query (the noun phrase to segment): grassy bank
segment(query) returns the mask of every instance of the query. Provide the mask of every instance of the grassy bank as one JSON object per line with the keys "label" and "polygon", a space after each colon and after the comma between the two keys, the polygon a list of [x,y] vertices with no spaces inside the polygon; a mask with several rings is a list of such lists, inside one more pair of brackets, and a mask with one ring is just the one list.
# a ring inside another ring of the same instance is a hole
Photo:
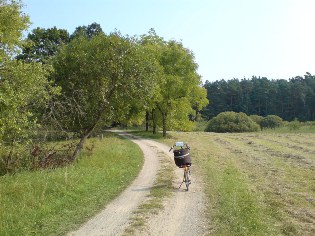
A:
{"label": "grassy bank", "polygon": [[127,186],[131,183],[141,169],[143,162],[143,155],[140,149],[130,141],[119,138],[111,134],[107,134],[103,140],[93,139],[88,140],[90,146],[94,145],[94,150],[92,156],[89,150],[84,150],[77,163],[65,168],[32,172],[25,172],[14,175],[8,175],[0,177],[0,235],[62,235],[84,222],[115,197]]}
{"label": "grassy bank", "polygon": [[266,132],[235,134],[223,134],[198,132],[192,133],[171,132],[167,139],[160,138],[159,140],[169,145],[177,141],[184,141],[190,143],[193,164],[198,166],[200,173],[206,184],[206,194],[209,201],[208,212],[211,231],[208,235],[315,235],[315,134],[304,132],[279,132]]}

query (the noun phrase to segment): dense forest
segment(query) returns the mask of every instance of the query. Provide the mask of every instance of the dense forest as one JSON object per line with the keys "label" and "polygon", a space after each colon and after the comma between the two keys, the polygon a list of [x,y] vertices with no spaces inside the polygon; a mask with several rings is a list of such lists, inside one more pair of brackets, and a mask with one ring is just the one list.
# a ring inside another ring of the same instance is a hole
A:
{"label": "dense forest", "polygon": [[222,112],[226,111],[243,112],[249,115],[258,115],[263,116],[272,115],[276,115],[285,120],[290,121],[296,118],[301,121],[315,121],[315,76],[307,72],[304,76],[297,76],[288,80],[281,79],[279,80],[269,79],[265,77],[258,77],[254,76],[250,79],[233,79],[227,81],[223,80],[212,82],[207,81],[204,85],[207,91],[207,97],[211,103],[202,111],[202,115],[208,120]]}

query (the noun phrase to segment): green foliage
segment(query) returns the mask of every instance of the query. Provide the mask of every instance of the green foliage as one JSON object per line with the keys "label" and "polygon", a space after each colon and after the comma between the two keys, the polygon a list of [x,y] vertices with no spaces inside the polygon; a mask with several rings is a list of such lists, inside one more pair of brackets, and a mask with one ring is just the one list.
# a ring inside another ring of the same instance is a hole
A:
{"label": "green foliage", "polygon": [[287,127],[288,125],[290,131],[296,130],[300,129],[302,125],[300,121],[296,118],[295,119],[287,124]]}
{"label": "green foliage", "polygon": [[76,27],[75,31],[71,34],[70,38],[71,40],[78,37],[84,37],[90,39],[95,36],[99,35],[100,34],[104,34],[104,33],[100,25],[100,24],[94,22],[94,23],[91,24],[87,26],[80,26]]}
{"label": "green foliage", "polygon": [[209,119],[225,111],[243,112],[249,115],[254,114],[261,116],[276,115],[285,120],[292,121],[295,117],[302,121],[315,120],[315,76],[307,72],[304,76],[297,76],[288,80],[280,79],[276,80],[263,77],[258,77],[254,76],[249,79],[241,79],[223,80],[212,82],[206,81],[204,86],[207,90],[208,98],[211,102],[202,112],[203,115]]}
{"label": "green foliage", "polygon": [[26,41],[22,47],[22,53],[16,57],[19,59],[28,62],[32,61],[37,62],[47,63],[49,59],[57,53],[61,45],[65,44],[69,42],[69,35],[67,30],[62,29],[58,29],[55,27],[47,29],[41,28],[32,29],[32,33],[29,33]]}
{"label": "green foliage", "polygon": [[208,123],[207,127],[205,131],[210,132],[220,132],[218,133],[227,132],[250,132],[257,131],[260,127],[253,121],[244,113],[228,112],[222,112],[217,116],[211,119]]}
{"label": "green foliage", "polygon": [[1,175],[9,171],[15,171],[17,166],[17,168],[30,166],[27,159],[29,155],[29,150],[25,147],[31,142],[36,133],[36,131],[39,126],[39,116],[45,108],[48,102],[54,94],[58,93],[58,88],[53,88],[51,84],[47,81],[47,75],[52,71],[50,67],[32,63],[27,64],[13,59],[13,55],[17,52],[17,48],[22,45],[22,31],[28,27],[29,21],[28,17],[21,12],[22,5],[20,1],[6,1],[0,0],[0,173]]}
{"label": "green foliage", "polygon": [[196,126],[194,130],[194,131],[198,132],[202,132],[205,131],[208,123],[207,121],[198,121],[196,122]]}
{"label": "green foliage", "polygon": [[209,102],[206,98],[206,92],[204,88],[200,87],[201,82],[200,77],[197,73],[197,65],[194,60],[194,56],[192,52],[185,48],[181,43],[174,41],[169,41],[167,42],[157,36],[153,30],[151,30],[149,35],[142,36],[142,44],[150,46],[162,70],[158,82],[158,87],[149,107],[151,110],[153,117],[153,122],[157,125],[163,128],[163,134],[165,137],[167,129],[186,130],[192,130],[194,126],[193,122],[189,120],[189,116],[195,118],[199,110],[200,110]]}
{"label": "green foliage", "polygon": [[16,46],[21,45],[22,32],[29,26],[29,17],[21,12],[22,4],[20,1],[8,0],[0,0],[0,66],[2,62],[6,57],[11,56],[16,52]]}
{"label": "green foliage", "polygon": [[7,169],[8,165],[18,159],[25,159],[27,155],[27,151],[23,150],[24,145],[26,145],[31,142],[33,136],[36,135],[36,131],[39,126],[38,119],[38,111],[42,108],[43,110],[50,99],[52,95],[58,93],[58,88],[53,88],[46,78],[47,74],[49,70],[44,68],[39,64],[32,63],[28,64],[18,61],[10,61],[5,64],[0,72],[0,146],[1,150],[0,157],[0,169]]}
{"label": "green foliage", "polygon": [[118,33],[114,33],[107,36],[102,34],[97,35],[89,39],[85,37],[79,37],[75,38],[61,49],[59,54],[56,56],[53,64],[55,69],[54,78],[56,83],[62,87],[62,95],[57,104],[52,109],[59,123],[66,130],[77,133],[81,135],[86,134],[95,128],[115,121],[127,120],[127,118],[133,117],[132,113],[133,108],[137,108],[140,112],[142,107],[144,107],[147,99],[153,96],[155,83],[155,73],[156,69],[155,62],[146,56],[146,51],[132,38],[123,37]]}
{"label": "green foliage", "polygon": [[273,115],[269,115],[265,117],[264,117],[261,122],[261,126],[262,130],[264,128],[270,128],[274,129],[281,126],[283,124],[283,120],[279,116]]}
{"label": "green foliage", "polygon": [[250,115],[249,117],[256,123],[260,126],[261,124],[261,122],[263,118],[262,116],[254,115]]}

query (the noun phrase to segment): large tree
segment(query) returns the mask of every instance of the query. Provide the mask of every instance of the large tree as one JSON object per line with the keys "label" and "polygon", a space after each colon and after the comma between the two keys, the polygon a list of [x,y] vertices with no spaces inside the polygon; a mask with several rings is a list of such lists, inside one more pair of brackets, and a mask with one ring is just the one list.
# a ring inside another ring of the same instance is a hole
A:
{"label": "large tree", "polygon": [[189,116],[196,116],[195,108],[198,111],[208,103],[206,96],[206,91],[201,86],[201,80],[196,71],[198,66],[194,59],[193,52],[183,47],[182,43],[172,40],[168,42],[158,40],[153,33],[151,38],[159,50],[157,50],[157,58],[162,69],[158,85],[158,92],[154,98],[152,113],[153,115],[153,122],[161,125],[163,129],[163,136],[165,136],[168,129],[188,130],[192,128],[193,124],[189,119]]}
{"label": "large tree", "polygon": [[103,125],[128,116],[132,107],[133,101],[137,101],[138,105],[144,104],[144,100],[154,91],[155,81],[154,75],[155,71],[155,62],[147,58],[145,51],[142,48],[134,39],[122,36],[118,33],[113,33],[109,35],[100,34],[90,38],[79,36],[73,39],[69,44],[64,46],[54,60],[54,64],[55,74],[54,75],[55,83],[62,87],[62,95],[59,101],[55,102],[53,107],[51,107],[53,115],[63,129],[76,133],[80,136],[80,141],[77,146],[73,156],[76,157],[87,137],[98,127]]}
{"label": "large tree", "polygon": [[46,29],[37,27],[39,28],[34,29],[29,33],[26,41],[23,45],[21,54],[17,56],[18,59],[23,60],[27,62],[32,62],[30,61],[36,62],[47,63],[49,59],[57,53],[60,46],[69,42],[69,33],[64,29],[58,29],[55,27]]}
{"label": "large tree", "polygon": [[158,84],[155,90],[154,95],[149,101],[146,114],[146,130],[148,130],[149,119],[152,121],[153,133],[156,133],[158,125],[163,128],[163,136],[165,136],[168,129],[187,130],[192,128],[200,110],[208,103],[206,96],[206,90],[201,87],[201,80],[196,71],[198,65],[194,60],[194,56],[192,52],[184,47],[181,43],[173,40],[169,41],[166,41],[155,33],[154,29],[150,29],[149,34],[141,36],[141,42],[143,46],[147,47],[151,54],[158,62],[160,69],[158,79]]}

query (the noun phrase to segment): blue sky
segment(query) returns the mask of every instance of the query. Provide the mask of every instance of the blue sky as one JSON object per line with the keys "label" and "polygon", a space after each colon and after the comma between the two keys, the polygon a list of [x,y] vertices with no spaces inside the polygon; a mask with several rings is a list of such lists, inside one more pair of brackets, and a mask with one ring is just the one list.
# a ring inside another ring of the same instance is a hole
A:
{"label": "blue sky", "polygon": [[30,16],[32,23],[30,30],[36,27],[49,28],[55,26],[61,29],[67,29],[70,35],[77,26],[88,25],[94,22],[99,23],[105,33],[113,32],[116,28],[124,35],[141,35],[147,33],[150,28],[154,28],[157,34],[167,40],[172,39],[182,41],[183,45],[194,53],[196,62],[199,66],[198,71],[204,81],[213,81],[223,79],[227,80],[235,78],[250,78],[254,76],[264,76],[270,79],[287,79],[299,75],[304,75],[306,71],[315,74],[315,0],[91,0],[87,1],[81,0],[23,0],[24,6],[23,11]]}

